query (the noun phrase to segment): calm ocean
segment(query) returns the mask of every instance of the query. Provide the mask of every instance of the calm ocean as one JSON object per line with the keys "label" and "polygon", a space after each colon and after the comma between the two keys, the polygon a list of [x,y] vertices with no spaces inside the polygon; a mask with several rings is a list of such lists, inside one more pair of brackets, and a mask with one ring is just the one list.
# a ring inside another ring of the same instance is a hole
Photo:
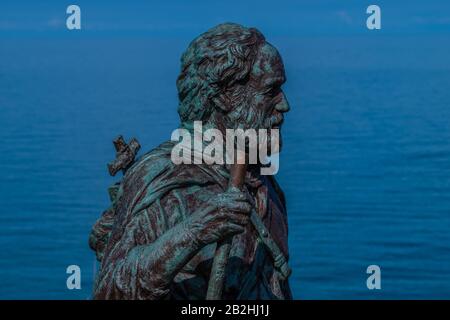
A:
{"label": "calm ocean", "polygon": [[[450,43],[447,38],[419,36],[351,36],[353,37],[277,38],[271,40],[284,57],[288,79],[284,88],[292,106],[283,129],[285,142],[278,179],[287,196],[292,274],[291,286],[296,299],[331,299],[450,298]],[[132,39],[121,37],[61,38],[29,37],[0,39],[0,137],[2,145],[0,155],[0,298],[21,299],[88,299],[91,293],[95,264],[94,254],[89,250],[87,242],[91,226],[108,205],[107,187],[116,180],[108,175],[105,164],[115,157],[111,140],[121,133],[127,138],[138,137],[145,152],[168,138],[178,123],[175,81],[179,68],[179,57],[189,41],[172,37],[165,39],[140,36]],[[72,264],[80,265],[82,272],[82,290],[66,289],[66,267]],[[380,265],[382,275],[382,290],[368,290],[366,268],[372,264]]]}

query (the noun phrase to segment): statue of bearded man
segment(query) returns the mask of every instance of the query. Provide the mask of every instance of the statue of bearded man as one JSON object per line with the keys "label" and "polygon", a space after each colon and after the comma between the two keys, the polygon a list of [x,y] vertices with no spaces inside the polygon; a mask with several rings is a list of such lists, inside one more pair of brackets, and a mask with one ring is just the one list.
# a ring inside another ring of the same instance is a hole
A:
{"label": "statue of bearded man", "polygon": [[[205,299],[217,242],[232,237],[231,249],[226,267],[222,295],[222,299],[292,299],[289,284],[286,205],[283,193],[273,176],[260,175],[261,163],[248,166],[243,189],[229,189],[230,164],[175,164],[171,159],[171,151],[176,142],[167,141],[139,158],[126,172],[121,182],[116,184],[117,193],[112,199],[112,204],[95,224],[89,239],[90,247],[94,250],[101,265],[94,287],[94,299]],[[181,127],[192,132],[194,121],[201,121],[204,128],[216,128],[225,134],[225,129],[280,129],[284,114],[290,108],[281,87],[285,80],[284,67],[280,55],[258,30],[235,24],[227,23],[216,26],[193,40],[181,58],[181,72],[177,81]]]}

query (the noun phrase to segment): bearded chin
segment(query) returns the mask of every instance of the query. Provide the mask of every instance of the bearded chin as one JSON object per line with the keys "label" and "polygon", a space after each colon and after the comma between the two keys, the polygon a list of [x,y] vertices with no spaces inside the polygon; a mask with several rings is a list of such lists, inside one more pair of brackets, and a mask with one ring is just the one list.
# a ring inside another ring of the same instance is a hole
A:
{"label": "bearded chin", "polygon": [[[234,108],[233,111],[226,115],[224,119],[226,129],[244,129],[242,130],[254,129],[258,135],[258,145],[254,146],[249,146],[246,140],[246,148],[248,153],[250,151],[249,147],[257,150],[258,158],[264,162],[263,158],[269,157],[273,154],[279,153],[281,149],[281,134],[279,128],[275,129],[272,129],[272,115],[268,115],[263,113],[261,108],[253,104],[243,103]],[[259,129],[266,129],[265,135],[260,135]],[[278,130],[278,134],[274,134],[273,130]]]}

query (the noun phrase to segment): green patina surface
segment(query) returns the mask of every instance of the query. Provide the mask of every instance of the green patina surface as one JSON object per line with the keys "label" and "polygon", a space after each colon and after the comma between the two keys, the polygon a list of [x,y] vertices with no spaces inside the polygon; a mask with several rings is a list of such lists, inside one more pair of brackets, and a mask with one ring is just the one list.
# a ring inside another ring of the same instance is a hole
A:
{"label": "green patina surface", "polygon": [[[260,176],[259,165],[249,165],[242,190],[229,190],[230,167],[226,165],[187,164],[175,165],[170,157],[174,142],[165,142],[141,157],[129,168],[121,181],[109,189],[112,204],[94,226],[90,238],[90,244],[101,263],[94,290],[94,299],[205,299],[208,283],[217,242],[233,236],[226,270],[223,294],[223,299],[290,299],[287,236],[286,208],[283,193],[273,177]],[[283,114],[290,109],[281,87],[285,79],[283,63],[276,49],[268,43],[259,31],[234,24],[223,24],[215,27],[193,40],[182,57],[181,71],[177,81],[181,127],[192,130],[193,121],[202,121],[205,128],[237,128],[268,129],[281,125]]]}

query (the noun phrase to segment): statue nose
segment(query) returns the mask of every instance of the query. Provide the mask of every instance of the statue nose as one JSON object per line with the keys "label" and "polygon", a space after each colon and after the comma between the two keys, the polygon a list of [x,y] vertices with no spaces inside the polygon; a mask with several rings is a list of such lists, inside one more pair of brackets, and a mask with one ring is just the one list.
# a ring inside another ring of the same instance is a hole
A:
{"label": "statue nose", "polygon": [[288,112],[290,110],[290,106],[284,93],[283,91],[282,96],[282,98],[280,102],[276,104],[275,109],[280,112],[283,113]]}

